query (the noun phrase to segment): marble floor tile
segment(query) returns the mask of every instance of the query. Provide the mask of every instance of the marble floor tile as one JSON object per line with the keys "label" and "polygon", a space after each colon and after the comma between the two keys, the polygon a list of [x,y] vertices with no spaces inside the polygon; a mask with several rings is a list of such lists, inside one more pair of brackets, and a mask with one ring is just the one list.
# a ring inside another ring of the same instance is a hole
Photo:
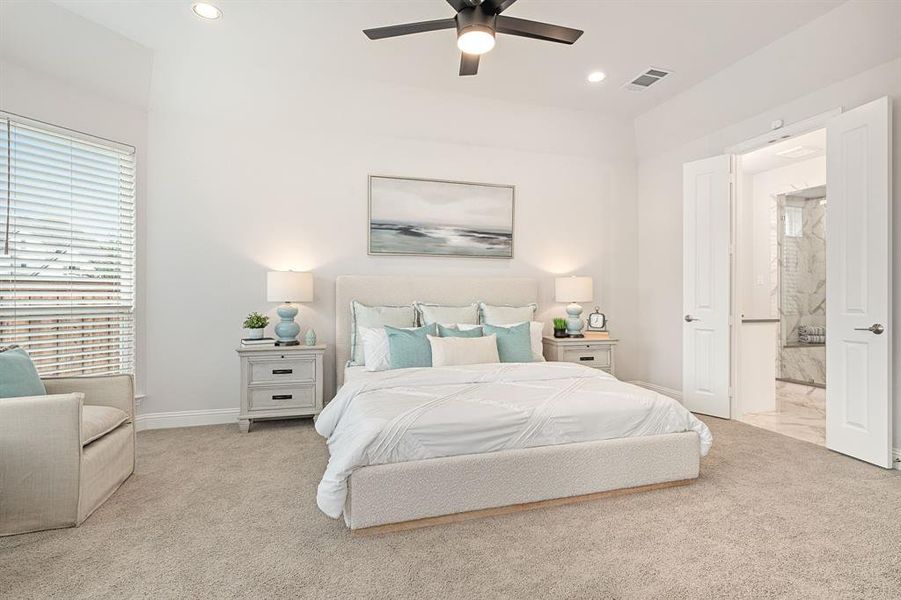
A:
{"label": "marble floor tile", "polygon": [[825,411],[826,389],[786,382],[776,381],[776,410],[756,413],[747,413],[738,419],[742,422],[794,438],[820,445],[825,445]]}

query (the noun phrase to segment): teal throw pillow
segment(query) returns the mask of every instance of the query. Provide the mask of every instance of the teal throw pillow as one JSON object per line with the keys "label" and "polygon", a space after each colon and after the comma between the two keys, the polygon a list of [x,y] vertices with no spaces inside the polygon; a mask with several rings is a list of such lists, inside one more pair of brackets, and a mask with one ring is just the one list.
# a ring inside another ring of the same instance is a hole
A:
{"label": "teal throw pillow", "polygon": [[383,327],[388,337],[389,353],[389,369],[395,369],[417,367],[432,367],[432,361],[431,346],[426,336],[430,335],[435,336],[437,327],[433,324],[417,328],[404,329],[388,326]]}
{"label": "teal throw pillow", "polygon": [[47,394],[45,388],[29,355],[24,349],[16,347],[5,349],[0,349],[0,398],[8,398],[28,396],[38,396]]}
{"label": "teal throw pillow", "polygon": [[474,327],[470,329],[460,329],[456,326],[448,327],[438,324],[438,333],[439,337],[460,337],[467,338],[482,337],[483,335],[481,327]]}
{"label": "teal throw pillow", "polygon": [[498,353],[500,362],[533,362],[533,357],[531,348],[530,327],[529,321],[516,325],[507,327],[484,324],[482,327],[484,335],[496,334],[497,338]]}

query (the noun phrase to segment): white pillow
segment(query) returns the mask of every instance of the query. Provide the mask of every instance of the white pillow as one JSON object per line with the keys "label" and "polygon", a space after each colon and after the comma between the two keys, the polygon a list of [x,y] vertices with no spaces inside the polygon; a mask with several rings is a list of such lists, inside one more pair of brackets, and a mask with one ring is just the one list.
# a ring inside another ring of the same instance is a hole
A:
{"label": "white pillow", "polygon": [[479,307],[478,303],[474,303],[462,306],[451,306],[414,302],[414,307],[419,318],[420,325],[428,325],[434,323],[454,322],[478,324],[479,320]]}
{"label": "white pillow", "polygon": [[351,360],[354,365],[360,365],[365,364],[359,330],[364,327],[373,328],[378,328],[388,325],[401,328],[414,327],[416,316],[415,311],[412,305],[393,306],[367,306],[355,300],[351,300]]}
{"label": "white pillow", "polygon": [[[544,362],[543,351],[543,332],[544,326],[542,322],[530,321],[530,345],[532,353],[533,362]],[[461,324],[454,324],[458,329],[463,330],[472,329],[479,326],[475,325]],[[522,323],[522,321],[518,323],[501,324],[497,326],[508,327]]]}
{"label": "white pillow", "polygon": [[375,328],[365,327],[359,327],[360,340],[364,359],[363,363],[365,371],[377,371],[388,370],[390,363],[390,359],[388,337],[384,327]]}
{"label": "white pillow", "polygon": [[497,347],[496,335],[491,335],[472,338],[450,337],[442,338],[429,335],[427,337],[431,347],[433,367],[467,365],[474,364],[499,363],[499,357]]}
{"label": "white pillow", "polygon": [[499,326],[506,326],[511,323],[520,323],[533,320],[537,309],[537,304],[532,303],[524,306],[517,307],[513,306],[491,305],[484,303],[480,303],[481,323]]}

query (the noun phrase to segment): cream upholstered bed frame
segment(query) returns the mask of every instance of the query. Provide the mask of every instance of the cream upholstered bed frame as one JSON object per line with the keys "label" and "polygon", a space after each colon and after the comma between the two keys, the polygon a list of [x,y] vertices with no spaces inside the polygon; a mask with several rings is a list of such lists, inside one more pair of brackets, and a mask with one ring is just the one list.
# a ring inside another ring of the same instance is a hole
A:
{"label": "cream upholstered bed frame", "polygon": [[[346,525],[356,532],[393,531],[600,497],[606,495],[654,489],[688,483],[699,476],[699,441],[696,432],[681,433],[529,448],[371,466],[355,469],[349,479],[344,514]],[[480,301],[495,304],[520,305],[538,301],[538,281],[525,278],[481,278],[342,276],[336,280],[336,361],[338,386],[343,383],[344,367],[350,357],[351,299],[370,305],[401,305],[418,301],[456,305]]]}

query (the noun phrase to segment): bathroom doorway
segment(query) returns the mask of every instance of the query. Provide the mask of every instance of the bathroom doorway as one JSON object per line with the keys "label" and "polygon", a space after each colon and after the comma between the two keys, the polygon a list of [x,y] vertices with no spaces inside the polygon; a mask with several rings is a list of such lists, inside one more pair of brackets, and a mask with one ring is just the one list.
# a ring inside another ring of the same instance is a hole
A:
{"label": "bathroom doorway", "polygon": [[[891,316],[892,264],[892,99],[883,97],[851,109],[836,109],[787,126],[775,120],[771,131],[726,149],[726,153],[683,164],[683,271],[682,402],[689,410],[714,417],[740,419],[746,414],[779,412],[775,403],[777,371],[784,380],[791,342],[805,336],[805,351],[819,335],[825,339],[827,380],[825,419],[825,447],[884,468],[892,468],[892,388],[894,371]],[[794,218],[808,204],[793,206],[789,200],[800,195],[797,201],[819,200],[828,208],[826,250],[826,327],[821,331],[813,321],[802,330],[801,317],[813,319],[813,314],[799,314],[797,327],[782,329],[782,318],[771,309],[779,306],[778,227],[741,227],[742,219],[780,218],[779,197],[784,196],[781,217]],[[817,158],[804,137],[825,128],[828,148],[822,147],[829,178],[825,190],[811,191],[823,185],[822,180],[792,178],[788,186],[766,189],[767,202],[754,202],[755,190],[745,191],[754,158],[776,163],[759,170],[779,172],[777,161]],[[823,192],[824,198],[803,197]],[[776,247],[776,262],[770,252]]]}
{"label": "bathroom doorway", "polygon": [[826,186],[826,130],[821,129],[758,149],[740,156],[738,162],[738,201],[736,221],[739,267],[737,271],[737,295],[741,316],[740,380],[745,383],[737,418],[749,424],[810,442],[825,445],[826,433],[826,232],[827,191]]}

